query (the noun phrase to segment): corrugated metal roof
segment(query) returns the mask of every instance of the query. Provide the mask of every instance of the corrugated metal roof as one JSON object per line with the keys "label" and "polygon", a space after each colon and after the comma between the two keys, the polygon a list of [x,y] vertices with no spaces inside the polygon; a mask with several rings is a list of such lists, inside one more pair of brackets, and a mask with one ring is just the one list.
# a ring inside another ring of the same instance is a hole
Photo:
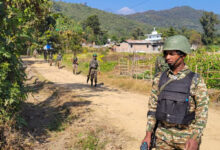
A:
{"label": "corrugated metal roof", "polygon": [[132,44],[146,44],[150,42],[146,40],[145,40],[126,40],[127,43]]}

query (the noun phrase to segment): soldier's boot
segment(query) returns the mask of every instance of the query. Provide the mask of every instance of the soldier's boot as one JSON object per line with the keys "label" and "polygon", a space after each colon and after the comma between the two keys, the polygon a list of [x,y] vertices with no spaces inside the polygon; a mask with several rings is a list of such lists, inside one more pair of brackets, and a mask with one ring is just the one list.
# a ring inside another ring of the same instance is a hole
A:
{"label": "soldier's boot", "polygon": [[93,86],[93,80],[91,80],[91,86]]}
{"label": "soldier's boot", "polygon": [[95,88],[97,85],[97,77],[95,77]]}

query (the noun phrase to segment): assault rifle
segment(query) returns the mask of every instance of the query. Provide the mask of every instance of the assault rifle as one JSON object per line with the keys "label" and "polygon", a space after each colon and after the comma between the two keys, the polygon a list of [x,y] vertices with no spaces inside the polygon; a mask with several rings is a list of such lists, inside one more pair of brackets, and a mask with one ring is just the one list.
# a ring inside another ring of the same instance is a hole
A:
{"label": "assault rifle", "polygon": [[157,120],[155,126],[151,135],[151,141],[150,150],[153,150],[151,149],[156,148],[156,130],[158,126],[158,122]]}

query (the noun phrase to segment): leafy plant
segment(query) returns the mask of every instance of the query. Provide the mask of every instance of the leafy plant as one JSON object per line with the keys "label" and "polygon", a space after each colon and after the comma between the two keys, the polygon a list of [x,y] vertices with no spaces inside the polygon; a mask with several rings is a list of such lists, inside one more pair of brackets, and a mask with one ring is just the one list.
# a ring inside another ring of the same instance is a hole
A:
{"label": "leafy plant", "polygon": [[0,70],[1,70],[0,75],[0,121],[4,122],[12,118],[16,113],[19,109],[20,103],[26,99],[26,91],[23,83],[25,79],[25,69],[22,64],[22,61],[20,57],[22,50],[27,48],[27,42],[31,45],[30,43],[34,41],[35,37],[38,35],[36,32],[41,22],[45,21],[45,17],[48,13],[49,1],[47,0],[41,0],[37,1],[33,0],[15,0],[7,1],[9,0],[4,0],[0,2],[0,8],[1,12],[0,17]]}

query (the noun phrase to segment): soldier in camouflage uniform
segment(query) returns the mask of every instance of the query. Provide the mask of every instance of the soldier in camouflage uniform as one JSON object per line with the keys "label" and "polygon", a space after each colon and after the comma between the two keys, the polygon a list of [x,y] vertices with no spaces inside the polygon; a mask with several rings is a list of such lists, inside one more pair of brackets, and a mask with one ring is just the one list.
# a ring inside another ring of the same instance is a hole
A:
{"label": "soldier in camouflage uniform", "polygon": [[95,88],[97,85],[97,74],[99,65],[97,59],[97,54],[93,54],[93,58],[90,63],[89,66],[89,75],[87,76],[90,76],[91,84],[92,87],[93,85],[93,79],[95,82]]}
{"label": "soldier in camouflage uniform", "polygon": [[158,56],[155,63],[155,74],[158,74],[159,72],[163,72],[167,70],[169,67],[165,60],[166,59],[162,56]]}
{"label": "soldier in camouflage uniform", "polygon": [[147,142],[150,147],[151,141],[151,136],[157,121],[158,126],[155,134],[157,138],[156,141],[156,150],[195,150],[199,149],[202,134],[207,122],[209,97],[208,97],[206,85],[203,80],[201,76],[190,71],[188,66],[184,64],[184,59],[186,55],[190,53],[190,45],[188,41],[185,37],[180,35],[176,35],[168,38],[165,42],[163,51],[165,59],[169,66],[168,70],[155,76],[152,87],[152,90],[148,105],[149,109],[148,115],[147,128],[146,136],[142,142]]}
{"label": "soldier in camouflage uniform", "polygon": [[49,55],[49,62],[50,66],[52,66],[53,60],[53,54],[52,50],[50,50]]}

